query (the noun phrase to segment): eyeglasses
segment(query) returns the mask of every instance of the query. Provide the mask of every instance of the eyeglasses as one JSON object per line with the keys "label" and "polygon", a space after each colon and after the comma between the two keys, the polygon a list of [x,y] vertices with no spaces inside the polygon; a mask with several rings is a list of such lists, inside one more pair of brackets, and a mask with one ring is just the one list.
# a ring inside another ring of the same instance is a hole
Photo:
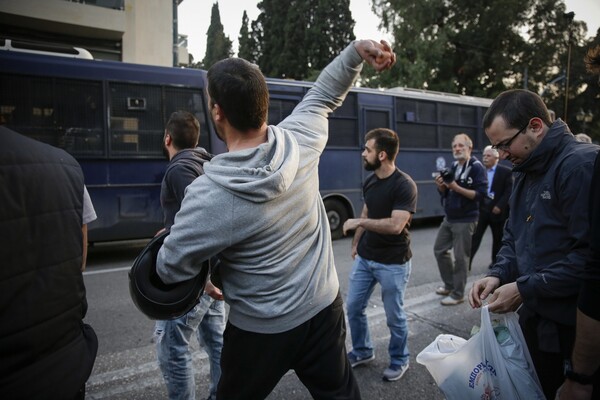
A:
{"label": "eyeglasses", "polygon": [[495,145],[492,145],[491,148],[495,150],[500,150],[505,151],[509,149],[512,143],[516,137],[526,129],[529,125],[529,121],[528,120],[527,124],[514,135],[509,139],[503,143],[499,143]]}

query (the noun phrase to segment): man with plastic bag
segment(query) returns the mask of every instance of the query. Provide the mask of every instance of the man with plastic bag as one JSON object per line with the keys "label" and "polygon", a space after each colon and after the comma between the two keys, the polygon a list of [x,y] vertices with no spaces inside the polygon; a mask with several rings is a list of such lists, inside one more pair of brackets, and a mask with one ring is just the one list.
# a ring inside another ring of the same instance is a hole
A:
{"label": "man with plastic bag", "polygon": [[483,300],[488,300],[490,312],[501,313],[519,310],[519,321],[546,398],[552,398],[563,381],[563,365],[570,356],[575,337],[576,302],[589,249],[589,215],[588,210],[589,190],[594,161],[599,146],[576,141],[566,124],[560,119],[552,122],[546,106],[538,95],[526,90],[511,90],[502,93],[494,101],[486,113],[483,123],[486,134],[493,146],[499,151],[502,158],[510,160],[514,165],[515,180],[510,205],[511,212],[504,231],[503,244],[496,261],[486,277],[475,282],[469,294],[469,301],[472,307],[481,307]]}

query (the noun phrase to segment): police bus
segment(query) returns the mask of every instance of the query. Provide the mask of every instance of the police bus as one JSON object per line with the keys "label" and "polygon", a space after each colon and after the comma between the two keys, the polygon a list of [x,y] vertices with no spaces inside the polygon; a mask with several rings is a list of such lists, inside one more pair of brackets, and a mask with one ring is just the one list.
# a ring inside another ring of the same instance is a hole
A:
{"label": "police bus", "polygon": [[[64,149],[75,157],[81,165],[98,218],[88,226],[90,242],[151,238],[162,226],[162,212],[159,201],[160,185],[167,162],[162,149],[164,127],[170,114],[177,110],[187,110],[197,117],[201,125],[200,145],[215,155],[227,150],[217,137],[208,115],[206,95],[206,70],[162,67],[90,59],[76,56],[61,57],[28,51],[11,51],[4,48],[0,53],[0,123],[22,134]],[[398,167],[413,177],[418,186],[419,194],[415,220],[441,216],[443,212],[431,175],[452,163],[451,142],[455,134],[463,131],[473,139],[475,150],[488,144],[481,126],[482,117],[492,100],[487,99],[401,88],[383,90],[354,87],[349,93],[344,104],[329,117],[329,139],[319,166],[320,189],[328,214],[333,237],[340,238],[345,219],[359,216],[362,208],[362,184],[367,176],[361,157],[365,133],[373,128],[388,127],[399,133],[400,151],[397,161]],[[310,87],[311,83],[268,78],[270,95],[269,124],[276,124],[288,115]]]}

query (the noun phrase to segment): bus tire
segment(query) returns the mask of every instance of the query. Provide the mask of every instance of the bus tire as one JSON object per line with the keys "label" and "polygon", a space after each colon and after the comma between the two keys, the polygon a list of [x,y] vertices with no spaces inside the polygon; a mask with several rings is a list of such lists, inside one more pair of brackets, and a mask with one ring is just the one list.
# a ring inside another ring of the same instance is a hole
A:
{"label": "bus tire", "polygon": [[332,239],[334,240],[339,239],[343,237],[343,225],[348,218],[348,213],[346,208],[340,201],[334,200],[325,200],[324,203],[330,227]]}

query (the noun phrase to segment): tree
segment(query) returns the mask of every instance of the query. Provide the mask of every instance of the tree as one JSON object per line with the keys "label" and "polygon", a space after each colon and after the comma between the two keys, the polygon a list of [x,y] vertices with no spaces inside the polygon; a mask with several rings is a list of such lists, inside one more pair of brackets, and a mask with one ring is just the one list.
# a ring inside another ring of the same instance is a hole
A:
{"label": "tree", "polygon": [[387,2],[383,0],[374,0],[373,10],[382,18],[382,25],[394,34],[395,47],[403,49],[399,54],[398,65],[392,78],[396,80],[396,86],[406,86],[481,96],[488,96],[504,87],[503,78],[508,74],[512,74],[517,54],[511,54],[509,49],[518,49],[523,42],[518,29],[524,24],[528,2],[520,0],[504,0],[502,6],[498,6],[498,2],[463,0],[424,0],[420,2]]}
{"label": "tree", "polygon": [[256,63],[258,58],[257,53],[257,47],[255,37],[251,33],[249,29],[249,21],[245,9],[242,18],[242,24],[238,38],[238,57],[243,58],[251,62]]}
{"label": "tree", "polygon": [[220,14],[218,6],[218,3],[214,3],[212,7],[211,16],[211,22],[207,32],[207,47],[204,59],[202,61],[202,67],[206,69],[210,68],[215,63],[220,60],[233,56],[232,47],[232,42],[224,33],[224,29],[220,19]]}
{"label": "tree", "polygon": [[263,0],[257,6],[261,11],[256,20],[252,24],[252,36],[256,44],[256,51],[258,63],[266,76],[299,79],[305,79],[316,76],[315,71],[319,71],[354,38],[353,30],[354,24],[349,9],[349,0],[292,0],[287,2],[285,7],[275,0]]}
{"label": "tree", "polygon": [[310,0],[311,7],[307,16],[309,22],[305,42],[308,46],[308,65],[310,69],[317,72],[321,70],[355,38],[353,31],[355,24],[349,8],[349,0]]}
{"label": "tree", "polygon": [[[542,94],[547,104],[573,127],[579,127],[576,117],[578,110],[598,109],[597,105],[593,108],[592,89],[584,70],[583,55],[589,44],[584,23],[566,18],[564,0],[506,0],[490,2],[483,0],[423,0],[417,3],[398,0],[372,0],[373,11],[381,18],[381,27],[393,33],[395,48],[399,49],[397,65],[390,72],[375,78],[368,75],[364,81],[367,86],[404,86],[492,98],[506,89],[524,87]],[[570,80],[568,94],[568,115],[564,116],[565,80],[560,78],[566,74],[569,41],[571,45]]]}
{"label": "tree", "polygon": [[256,21],[253,25],[253,29],[261,30],[256,32],[255,37],[259,45],[260,53],[258,57],[258,64],[265,75],[275,77],[280,77],[278,65],[285,41],[285,27],[288,10],[293,9],[296,5],[296,0],[292,0],[286,4],[286,7],[282,7],[280,2],[276,0],[264,0],[257,4],[257,8],[261,11]]}

